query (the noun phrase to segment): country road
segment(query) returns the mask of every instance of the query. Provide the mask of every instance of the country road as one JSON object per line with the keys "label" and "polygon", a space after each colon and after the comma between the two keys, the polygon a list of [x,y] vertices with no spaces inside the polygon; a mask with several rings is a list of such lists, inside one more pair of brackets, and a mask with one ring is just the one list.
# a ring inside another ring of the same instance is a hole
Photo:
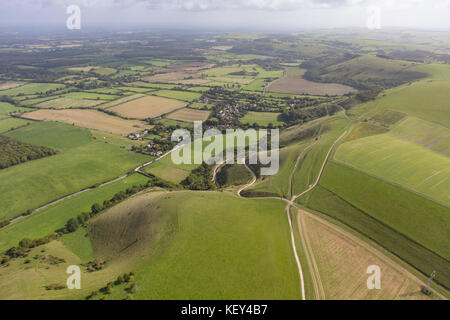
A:
{"label": "country road", "polygon": [[[44,209],[53,205],[61,202],[68,199],[79,195],[91,190],[97,189],[119,181],[125,179],[133,173],[128,173],[126,174],[108,181],[103,183],[96,187],[90,187],[65,196],[56,200],[50,202],[35,209],[30,212],[33,214]],[[180,148],[180,146],[177,146],[172,149],[158,158],[151,161],[143,164],[134,169],[132,172],[145,175],[147,175],[141,171],[144,168],[158,161],[159,161]],[[28,216],[21,215],[17,217],[10,220],[10,224],[12,224]]]}
{"label": "country road", "polygon": [[[276,198],[284,201],[287,203],[285,210],[289,225],[293,252],[297,265],[300,280],[300,284],[302,296],[302,300],[306,300],[304,277],[303,270],[296,245],[292,221],[290,213],[291,207],[296,205],[295,200],[309,192],[316,187],[320,180],[329,157],[335,146],[343,136],[344,137],[348,131],[345,131],[332,145],[328,151],[317,177],[314,183],[310,185],[308,189],[297,195],[292,195],[291,200],[283,198]],[[320,279],[320,275],[312,276],[316,294],[320,298],[325,298],[325,294]],[[308,150],[313,147],[316,142],[315,142],[303,150],[297,158],[293,171],[289,178],[289,185],[291,189],[293,176],[296,169],[301,158],[305,156]],[[252,182],[238,190],[237,195],[240,196],[242,191],[252,186],[257,180],[255,175],[246,164],[247,169],[251,172],[254,178]],[[309,265],[314,265],[308,254],[306,254]],[[307,244],[305,241],[304,250],[307,253]],[[304,240],[300,234],[302,242]],[[301,231],[299,228],[299,234]]]}

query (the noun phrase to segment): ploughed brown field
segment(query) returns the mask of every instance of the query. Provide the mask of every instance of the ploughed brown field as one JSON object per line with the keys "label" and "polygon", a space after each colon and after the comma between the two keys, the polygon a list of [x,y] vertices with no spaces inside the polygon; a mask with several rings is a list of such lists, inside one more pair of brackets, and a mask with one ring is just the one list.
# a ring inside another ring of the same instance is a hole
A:
{"label": "ploughed brown field", "polygon": [[125,135],[146,128],[145,123],[137,120],[125,120],[94,110],[65,109],[63,110],[39,110],[24,114],[23,117],[28,119],[50,121],[58,121],[76,125],[79,126],[115,134]]}
{"label": "ploughed brown field", "polygon": [[24,84],[21,83],[11,82],[8,82],[4,83],[0,83],[0,91],[3,90],[5,90],[15,88],[20,86]]}
{"label": "ploughed brown field", "polygon": [[209,118],[210,111],[198,110],[191,109],[187,108],[174,112],[169,115],[168,114],[168,118],[176,120],[184,121],[189,122],[200,121],[204,121]]}
{"label": "ploughed brown field", "polygon": [[160,97],[154,96],[145,96],[145,97],[130,101],[108,109],[109,110],[115,112],[120,115],[129,118],[141,119],[154,118],[171,112],[178,109],[182,108],[188,104],[182,101]]}
{"label": "ploughed brown field", "polygon": [[332,83],[321,83],[309,81],[298,75],[296,76],[289,76],[275,81],[269,86],[268,90],[275,93],[294,94],[322,95],[328,95],[332,96],[343,95],[352,92],[357,91],[353,88],[345,85]]}

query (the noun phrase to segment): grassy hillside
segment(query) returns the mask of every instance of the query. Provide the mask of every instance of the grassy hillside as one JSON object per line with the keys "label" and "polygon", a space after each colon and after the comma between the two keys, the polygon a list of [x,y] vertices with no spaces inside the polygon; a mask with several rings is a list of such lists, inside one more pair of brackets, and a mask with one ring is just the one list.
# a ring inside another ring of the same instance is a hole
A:
{"label": "grassy hillside", "polygon": [[448,128],[450,127],[450,114],[448,111],[448,102],[450,98],[450,81],[426,80],[388,90],[374,101],[366,104],[365,109],[370,110],[368,115],[384,110],[389,109],[397,111],[431,122],[440,124]]}
{"label": "grassy hillside", "polygon": [[388,134],[367,137],[342,144],[337,151],[335,155],[335,160],[339,162],[385,180],[407,188],[450,207],[450,200],[448,192],[450,189],[450,162],[449,158],[407,141],[392,136]]}
{"label": "grassy hillside", "polygon": [[330,161],[319,184],[337,195],[346,201],[380,221],[442,256],[448,259],[450,255],[450,247],[448,242],[449,232],[447,227],[450,222],[450,209],[401,188]]}
{"label": "grassy hillside", "polygon": [[38,145],[47,146],[61,150],[58,155],[21,164],[17,166],[4,169],[0,171],[0,204],[4,209],[0,214],[1,219],[14,217],[21,214],[29,209],[33,209],[64,196],[104,181],[110,180],[126,173],[149,159],[145,156],[121,149],[105,141],[93,140],[90,131],[72,126],[56,123],[38,123],[10,132],[7,135],[13,138]]}
{"label": "grassy hillside", "polygon": [[224,165],[216,175],[216,179],[217,183],[221,186],[233,186],[242,185],[248,183],[252,180],[252,176],[248,169],[244,165],[240,165],[234,164],[236,165]]}
{"label": "grassy hillside", "polygon": [[0,229],[0,253],[19,243],[25,236],[32,239],[43,237],[53,233],[57,230],[63,228],[68,220],[77,216],[83,212],[89,212],[94,203],[102,204],[104,200],[109,200],[118,192],[126,190],[129,186],[145,183],[148,179],[141,175],[135,174],[131,176],[103,187],[91,190],[46,208],[30,216],[20,220],[12,224]]}
{"label": "grassy hillside", "polygon": [[412,71],[409,68],[417,64],[405,61],[384,59],[369,55],[364,55],[340,63],[334,64],[330,66],[326,64],[322,67],[320,64],[309,70],[305,75],[307,79],[332,83],[340,83],[365,90],[372,89],[380,89],[393,87],[422,78],[426,77],[426,74],[418,71]]}

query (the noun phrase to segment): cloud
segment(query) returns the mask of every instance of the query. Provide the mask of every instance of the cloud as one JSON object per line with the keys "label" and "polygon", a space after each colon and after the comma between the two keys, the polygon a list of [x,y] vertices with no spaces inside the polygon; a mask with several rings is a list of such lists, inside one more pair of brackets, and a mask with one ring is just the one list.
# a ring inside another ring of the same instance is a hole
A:
{"label": "cloud", "polygon": [[[270,11],[285,11],[307,9],[330,9],[350,7],[375,5],[390,10],[401,10],[418,7],[439,8],[450,8],[450,0],[22,0],[19,2],[21,6],[35,6],[44,8],[48,8],[53,6],[60,7],[66,7],[73,4],[79,5],[82,7],[115,8],[126,8],[138,5],[143,5],[151,9],[169,10],[176,11],[213,11],[224,10],[247,11],[251,10]],[[17,5],[16,1],[8,1],[3,5],[12,6]]]}

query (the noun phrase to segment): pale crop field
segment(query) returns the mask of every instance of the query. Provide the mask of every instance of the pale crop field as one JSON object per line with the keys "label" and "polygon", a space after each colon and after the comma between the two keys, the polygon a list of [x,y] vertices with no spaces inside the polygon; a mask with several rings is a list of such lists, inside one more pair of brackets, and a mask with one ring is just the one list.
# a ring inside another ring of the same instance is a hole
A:
{"label": "pale crop field", "polygon": [[188,104],[182,101],[171,99],[153,96],[147,96],[142,98],[127,102],[108,109],[128,118],[142,119],[153,118],[166,114],[178,109],[182,108]]}
{"label": "pale crop field", "polygon": [[108,132],[116,134],[125,135],[135,131],[142,130],[145,126],[145,124],[136,120],[126,120],[111,116],[101,112],[93,110],[64,109],[66,110],[40,110],[25,114],[22,117],[35,120],[52,121],[57,121],[97,130]]}
{"label": "pale crop field", "polygon": [[36,105],[35,106],[39,108],[46,109],[52,108],[53,109],[60,109],[75,108],[88,107],[92,107],[96,106],[105,102],[106,101],[98,100],[86,100],[82,99],[62,98],[57,98],[59,99],[54,99],[46,101],[43,102]]}
{"label": "pale crop field", "polygon": [[168,118],[176,120],[189,122],[200,121],[204,121],[209,118],[210,111],[198,110],[187,108],[185,108],[168,115]]}
{"label": "pale crop field", "polygon": [[415,144],[406,140],[400,139],[390,134],[385,134],[367,137],[342,144],[337,151],[335,158],[338,162],[357,169],[384,180],[401,186],[448,206],[450,205],[450,198],[448,192],[450,189],[450,159],[443,155],[434,152],[424,147]]}
{"label": "pale crop field", "polygon": [[355,91],[353,88],[345,85],[333,83],[321,83],[309,81],[304,79],[300,76],[290,76],[274,81],[269,87],[270,92],[290,94],[300,94],[323,95],[330,95],[334,96],[347,94]]}
{"label": "pale crop field", "polygon": [[8,82],[4,83],[0,83],[0,91],[2,90],[6,90],[14,88],[19,87],[23,84],[22,83],[12,82]]}
{"label": "pale crop field", "polygon": [[[298,217],[298,223],[303,226],[304,236],[308,239],[308,243],[313,254],[324,290],[326,299],[334,300],[338,299],[367,300],[377,299],[390,300],[426,300],[431,299],[420,293],[421,285],[407,273],[402,272],[396,265],[375,249],[369,249],[360,245],[360,240],[330,223],[309,214],[301,213]],[[370,275],[365,272],[370,265],[378,265],[381,270],[381,290],[368,290],[367,285],[367,280]]]}

